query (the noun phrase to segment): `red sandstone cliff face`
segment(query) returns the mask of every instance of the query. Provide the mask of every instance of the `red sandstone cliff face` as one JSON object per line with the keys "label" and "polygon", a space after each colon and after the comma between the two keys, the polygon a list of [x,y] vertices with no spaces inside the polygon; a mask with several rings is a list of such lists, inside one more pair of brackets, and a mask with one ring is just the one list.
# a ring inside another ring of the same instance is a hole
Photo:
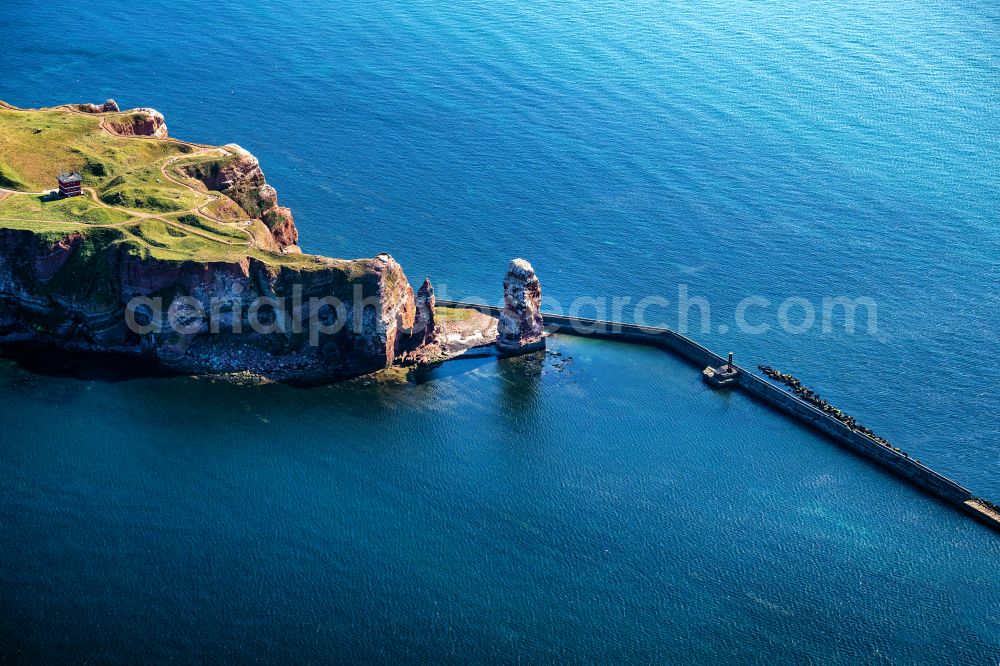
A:
{"label": "red sandstone cliff face", "polygon": [[224,147],[232,156],[216,173],[203,173],[195,167],[188,169],[188,175],[201,180],[208,189],[221,192],[235,201],[252,217],[258,218],[268,227],[275,241],[281,249],[294,251],[297,247],[299,235],[289,208],[279,206],[276,189],[268,184],[257,158],[237,144],[229,144]]}
{"label": "red sandstone cliff face", "polygon": [[43,250],[44,254],[36,255],[34,260],[36,279],[42,284],[47,284],[64,265],[78,244],[84,239],[80,233],[72,233],[64,238],[53,243]]}
{"label": "red sandstone cliff face", "polygon": [[163,115],[154,109],[148,108],[136,108],[121,115],[108,118],[105,122],[105,127],[116,134],[124,136],[148,136],[158,138],[167,138],[168,132]]}
{"label": "red sandstone cliff face", "polygon": [[297,228],[294,223],[291,211],[286,207],[274,206],[266,211],[263,215],[262,220],[269,228],[276,243],[283,249],[297,246],[299,237]]}
{"label": "red sandstone cliff face", "polygon": [[[120,245],[102,243],[75,233],[52,243],[28,231],[0,229],[0,340],[32,340],[61,347],[145,355],[162,366],[182,372],[202,374],[249,371],[258,375],[284,381],[321,381],[362,374],[389,366],[403,353],[423,343],[413,330],[418,315],[413,292],[399,264],[388,255],[350,262],[319,258],[300,267],[274,265],[251,257],[235,262],[162,261],[139,258]],[[170,322],[170,303],[183,303],[175,312],[181,331]],[[266,326],[252,326],[250,312],[262,303],[253,322]],[[334,298],[339,308],[320,300]],[[325,325],[321,331],[312,327],[316,321]],[[151,306],[162,298],[162,310]],[[199,310],[217,317],[196,316]],[[134,297],[148,298],[135,306]]]}
{"label": "red sandstone cliff face", "polygon": [[192,173],[192,177],[199,177],[208,189],[222,192],[241,185],[259,188],[257,198],[268,207],[275,205],[277,201],[277,194],[273,187],[266,184],[264,175],[257,158],[237,144],[228,144],[223,148],[235,158],[228,161],[214,174],[203,175]]}

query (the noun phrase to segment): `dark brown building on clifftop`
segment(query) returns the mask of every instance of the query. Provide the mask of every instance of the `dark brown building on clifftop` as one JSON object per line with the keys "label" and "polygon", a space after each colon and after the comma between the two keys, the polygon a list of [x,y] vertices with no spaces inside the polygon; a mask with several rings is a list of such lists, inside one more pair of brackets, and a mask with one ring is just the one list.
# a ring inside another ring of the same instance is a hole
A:
{"label": "dark brown building on clifftop", "polygon": [[65,197],[77,196],[81,194],[81,188],[82,178],[78,172],[72,172],[70,173],[63,173],[57,174],[58,187],[60,196]]}

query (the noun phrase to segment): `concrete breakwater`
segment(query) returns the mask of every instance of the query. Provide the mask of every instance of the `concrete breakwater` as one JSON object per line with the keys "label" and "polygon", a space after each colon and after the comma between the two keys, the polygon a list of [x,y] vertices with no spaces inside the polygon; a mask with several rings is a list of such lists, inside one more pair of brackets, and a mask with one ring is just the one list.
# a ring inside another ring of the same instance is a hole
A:
{"label": "concrete breakwater", "polygon": [[[918,461],[854,429],[782,387],[735,364],[739,376],[735,387],[763,403],[803,423],[888,470],[919,488],[972,516],[1000,532],[1000,511],[991,503],[974,496],[972,492],[955,481],[940,474]],[[697,367],[721,367],[727,360],[688,337],[666,328],[652,327],[543,313],[544,326],[548,332],[623,341],[655,346],[665,349]],[[439,299],[436,304],[443,307],[474,309],[494,317],[499,316],[499,308],[479,304]]]}

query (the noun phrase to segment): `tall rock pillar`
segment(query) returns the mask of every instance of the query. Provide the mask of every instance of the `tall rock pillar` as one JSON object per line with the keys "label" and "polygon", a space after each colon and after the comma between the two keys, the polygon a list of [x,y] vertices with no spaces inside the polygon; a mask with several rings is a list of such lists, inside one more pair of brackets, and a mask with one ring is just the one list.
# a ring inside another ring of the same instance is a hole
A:
{"label": "tall rock pillar", "polygon": [[517,355],[545,348],[542,316],[540,312],[541,290],[539,281],[532,266],[528,261],[519,258],[511,261],[504,281],[504,308],[499,318],[497,348],[502,355]]}
{"label": "tall rock pillar", "polygon": [[416,297],[416,318],[414,326],[414,334],[418,337],[420,346],[435,342],[435,310],[436,302],[434,289],[428,277],[418,290]]}

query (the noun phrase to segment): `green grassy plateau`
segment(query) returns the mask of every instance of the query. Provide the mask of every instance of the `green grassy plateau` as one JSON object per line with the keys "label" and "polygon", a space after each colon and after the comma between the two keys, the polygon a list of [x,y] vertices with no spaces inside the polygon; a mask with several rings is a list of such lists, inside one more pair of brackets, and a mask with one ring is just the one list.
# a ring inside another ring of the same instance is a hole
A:
{"label": "green grassy plateau", "polygon": [[[276,265],[288,265],[303,269],[328,267],[331,260],[298,254],[271,252],[267,227],[251,217],[240,203],[222,193],[210,191],[191,174],[212,174],[234,156],[227,149],[168,139],[116,135],[105,127],[127,122],[128,112],[89,114],[66,107],[31,110],[16,109],[0,102],[0,228],[30,230],[50,239],[75,231],[106,244],[125,244],[130,252],[166,261],[233,261],[251,255]],[[48,194],[56,188],[56,173],[63,171],[79,171],[83,179],[83,196],[62,199]]]}

